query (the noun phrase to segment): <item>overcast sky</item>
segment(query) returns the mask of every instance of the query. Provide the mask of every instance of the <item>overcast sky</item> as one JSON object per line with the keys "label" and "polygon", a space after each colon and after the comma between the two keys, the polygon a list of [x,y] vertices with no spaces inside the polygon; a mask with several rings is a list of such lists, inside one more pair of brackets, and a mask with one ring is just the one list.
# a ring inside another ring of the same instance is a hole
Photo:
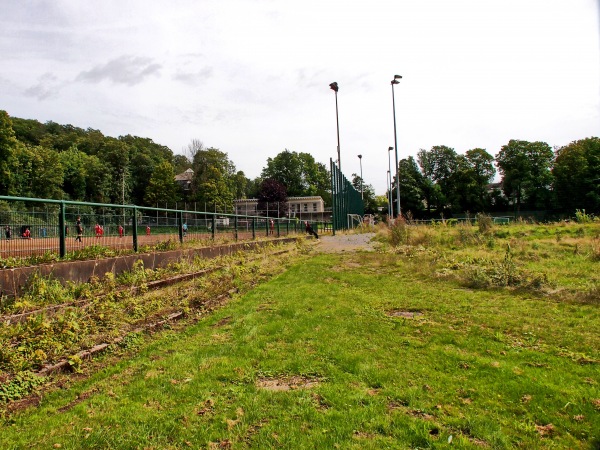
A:
{"label": "overcast sky", "polygon": [[358,154],[363,154],[363,178],[381,194],[385,191],[389,146],[394,146],[391,80],[396,73],[404,77],[395,90],[399,158],[403,158],[436,145],[447,145],[461,153],[479,146],[494,155],[511,139],[542,141],[557,147],[578,139],[600,135],[600,26],[598,0],[373,0],[369,1],[307,0],[296,2],[277,0],[38,0],[0,0],[0,107],[12,116],[97,129],[110,137],[129,134],[150,138],[180,154],[193,138],[221,150],[251,179],[259,175],[267,160],[285,149],[310,153],[329,168],[329,158],[337,158],[335,97],[328,84],[337,80],[342,171],[348,176],[360,172]]}

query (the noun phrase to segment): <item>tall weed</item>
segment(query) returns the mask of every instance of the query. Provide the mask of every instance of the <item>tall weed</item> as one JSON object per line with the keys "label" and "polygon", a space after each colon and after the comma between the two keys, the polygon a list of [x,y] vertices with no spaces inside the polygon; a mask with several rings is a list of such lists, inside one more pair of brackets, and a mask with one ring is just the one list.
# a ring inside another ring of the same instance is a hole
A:
{"label": "tall weed", "polygon": [[593,220],[593,215],[587,214],[585,209],[579,210],[581,209],[577,209],[575,213],[576,221],[579,223],[591,223]]}
{"label": "tall weed", "polygon": [[513,259],[513,254],[510,245],[508,245],[502,262],[492,261],[487,261],[473,264],[466,268],[464,275],[466,284],[470,287],[477,288],[500,287],[510,287],[531,290],[538,290],[544,287],[548,282],[546,274],[540,274],[532,273],[518,266]]}
{"label": "tall weed", "polygon": [[480,237],[473,227],[468,223],[460,223],[456,228],[457,232],[457,236],[458,244],[462,246],[474,245],[478,245],[482,242]]}
{"label": "tall weed", "polygon": [[74,300],[73,291],[73,285],[65,287],[57,280],[50,277],[42,277],[39,273],[35,273],[29,280],[24,294],[17,300],[13,303],[13,312],[19,311],[23,311],[48,305],[63,303],[69,301]]}
{"label": "tall weed", "polygon": [[390,244],[395,247],[402,245],[409,245],[409,237],[410,235],[409,226],[403,218],[398,218],[395,222],[390,229]]}
{"label": "tall weed", "polygon": [[488,214],[478,213],[476,216],[479,232],[484,235],[492,234],[493,229],[493,220]]}
{"label": "tall weed", "polygon": [[593,262],[594,261],[600,261],[600,237],[595,237],[591,242],[591,252],[590,256]]}

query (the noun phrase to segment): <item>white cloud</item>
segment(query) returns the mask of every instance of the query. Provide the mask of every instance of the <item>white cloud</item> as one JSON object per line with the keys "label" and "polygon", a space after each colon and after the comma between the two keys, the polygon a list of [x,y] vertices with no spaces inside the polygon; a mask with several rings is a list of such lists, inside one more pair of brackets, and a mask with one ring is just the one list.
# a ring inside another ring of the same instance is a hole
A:
{"label": "white cloud", "polygon": [[127,55],[123,55],[104,64],[98,65],[89,70],[80,72],[76,78],[76,81],[83,81],[97,83],[108,79],[114,83],[132,86],[140,83],[150,76],[158,74],[162,67],[160,64],[156,63],[150,58]]}

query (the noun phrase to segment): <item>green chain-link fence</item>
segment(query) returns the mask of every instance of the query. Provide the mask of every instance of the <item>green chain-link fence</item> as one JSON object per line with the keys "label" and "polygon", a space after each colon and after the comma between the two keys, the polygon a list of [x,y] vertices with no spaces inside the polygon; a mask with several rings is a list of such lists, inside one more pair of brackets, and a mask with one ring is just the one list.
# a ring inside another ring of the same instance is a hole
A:
{"label": "green chain-link fence", "polygon": [[348,219],[348,215],[358,215],[362,217],[364,214],[364,204],[361,195],[347,179],[335,164],[331,158],[330,160],[332,193],[332,221],[334,235],[336,230],[343,230],[349,228]]}
{"label": "green chain-link fence", "polygon": [[0,258],[23,257],[34,255],[55,254],[61,257],[91,245],[97,245],[117,249],[130,249],[137,251],[144,246],[151,246],[164,241],[179,242],[194,239],[213,239],[217,236],[243,240],[265,237],[276,237],[305,232],[304,226],[296,219],[194,211],[126,205],[119,205],[4,196],[0,196]]}

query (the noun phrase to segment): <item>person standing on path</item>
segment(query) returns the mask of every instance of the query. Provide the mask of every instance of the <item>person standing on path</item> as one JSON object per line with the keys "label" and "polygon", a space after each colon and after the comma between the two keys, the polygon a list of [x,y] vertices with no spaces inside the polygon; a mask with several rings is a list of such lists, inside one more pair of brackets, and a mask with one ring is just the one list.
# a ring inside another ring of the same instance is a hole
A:
{"label": "person standing on path", "polygon": [[77,219],[76,224],[77,237],[75,239],[76,243],[78,240],[81,244],[82,242],[83,230],[83,226],[82,226],[80,217],[78,215]]}

